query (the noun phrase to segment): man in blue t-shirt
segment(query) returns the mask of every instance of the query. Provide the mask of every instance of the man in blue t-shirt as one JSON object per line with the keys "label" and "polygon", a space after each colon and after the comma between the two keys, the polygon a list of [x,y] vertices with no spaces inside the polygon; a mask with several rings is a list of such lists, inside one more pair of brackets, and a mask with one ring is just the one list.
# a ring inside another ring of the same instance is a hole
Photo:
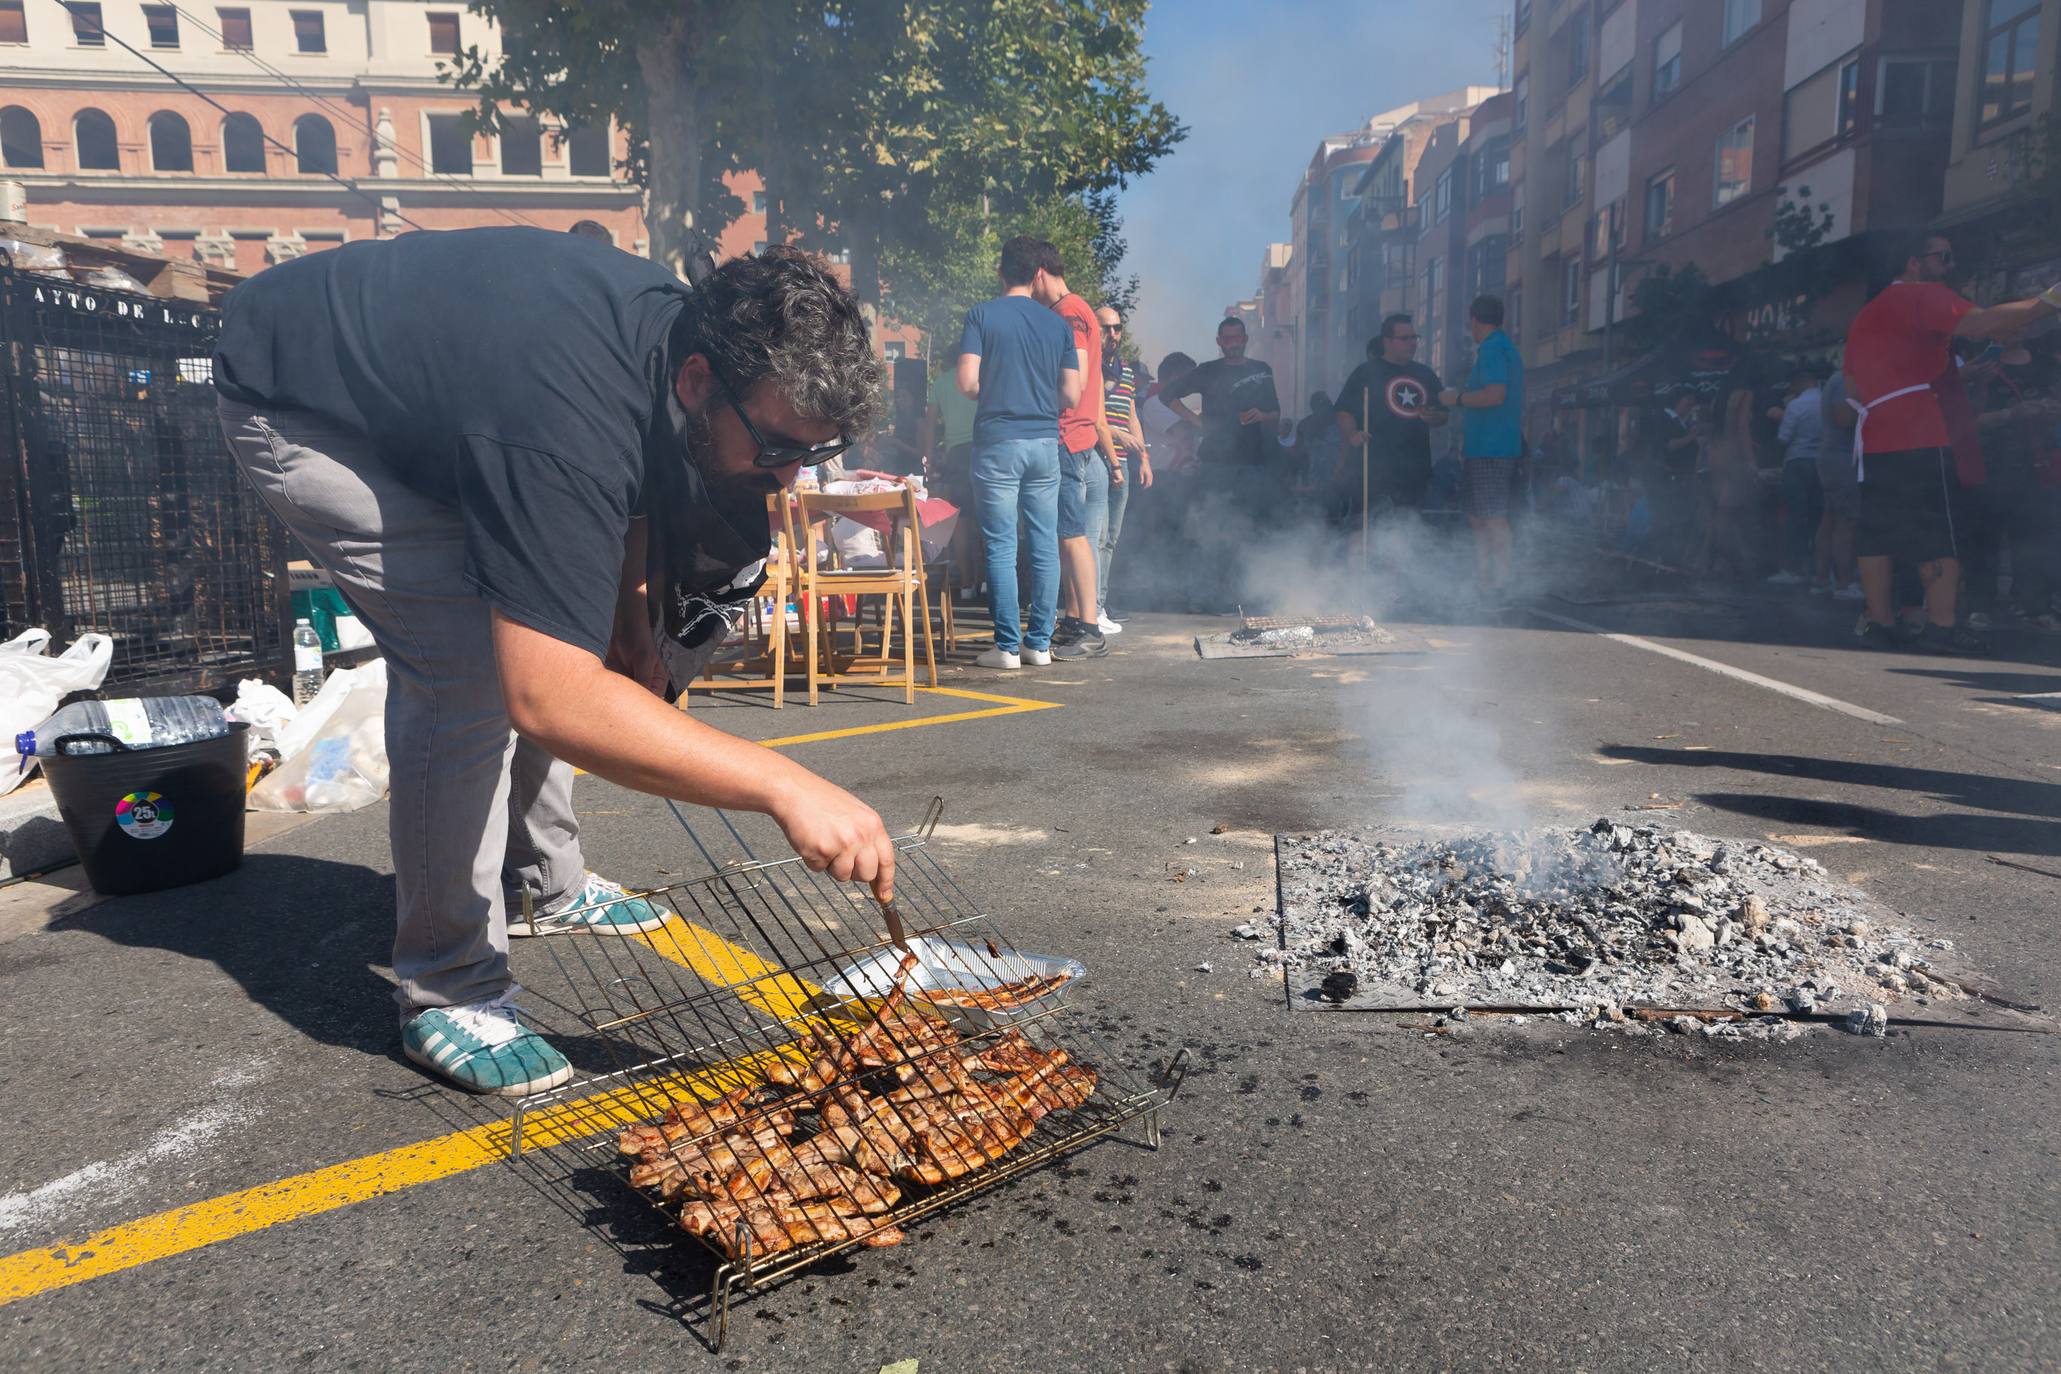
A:
{"label": "man in blue t-shirt", "polygon": [[[1058,597],[1059,416],[1062,409],[1079,404],[1086,372],[1070,325],[1032,295],[1044,272],[1039,263],[1057,258],[1057,250],[1037,239],[1017,235],[1002,246],[999,271],[1004,294],[967,312],[955,377],[960,391],[976,401],[971,472],[976,508],[983,537],[995,644],[975,660],[978,666],[1009,669],[1049,664]],[[1018,600],[1017,547],[1019,513],[1028,542],[1031,573],[1030,605],[1022,609]],[[1028,631],[1019,624],[1023,609],[1028,611]]]}
{"label": "man in blue t-shirt", "polygon": [[1462,413],[1463,508],[1474,534],[1477,576],[1484,599],[1494,602],[1507,593],[1511,546],[1509,515],[1522,465],[1523,365],[1515,345],[1503,330],[1504,303],[1498,296],[1482,295],[1470,305],[1470,331],[1476,345],[1476,360],[1464,387],[1443,392],[1441,403]]}

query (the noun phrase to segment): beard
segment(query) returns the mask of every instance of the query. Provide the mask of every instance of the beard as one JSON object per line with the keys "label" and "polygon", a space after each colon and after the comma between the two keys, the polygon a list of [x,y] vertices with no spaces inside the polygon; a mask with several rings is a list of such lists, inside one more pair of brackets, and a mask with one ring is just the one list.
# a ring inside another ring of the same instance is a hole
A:
{"label": "beard", "polygon": [[683,413],[681,428],[688,458],[699,472],[712,500],[727,513],[737,510],[763,508],[765,496],[781,491],[783,484],[774,470],[748,466],[740,471],[726,472],[717,470],[710,408],[713,402],[708,402],[698,409]]}

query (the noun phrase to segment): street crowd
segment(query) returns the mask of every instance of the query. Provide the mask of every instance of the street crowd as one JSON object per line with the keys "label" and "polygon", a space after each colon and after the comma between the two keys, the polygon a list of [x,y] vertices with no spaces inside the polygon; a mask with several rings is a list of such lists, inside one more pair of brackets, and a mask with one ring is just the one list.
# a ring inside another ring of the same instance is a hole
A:
{"label": "street crowd", "polygon": [[[1503,324],[1502,300],[1486,295],[1472,305],[1475,364],[1464,387],[1446,388],[1414,359],[1418,338],[1408,315],[1390,316],[1336,405],[1320,395],[1302,426],[1285,424],[1271,366],[1247,355],[1247,327],[1234,316],[1219,324],[1216,357],[1200,363],[1184,351],[1164,355],[1155,374],[1124,351],[1125,320],[1115,308],[1093,308],[1068,287],[1060,253],[1048,242],[1021,236],[1004,244],[997,268],[1002,295],[968,310],[934,414],[935,477],[944,491],[978,514],[958,529],[956,562],[969,589],[984,576],[996,643],[975,661],[1002,670],[1103,655],[1128,616],[1110,597],[1114,569],[1136,578],[1139,599],[1181,610],[1233,610],[1241,564],[1295,506],[1347,529],[1375,498],[1385,507],[1422,507],[1432,486],[1431,430],[1462,414],[1461,503],[1474,532],[1479,590],[1491,601],[1505,595],[1510,577],[1511,513],[1521,496],[1523,368]],[[1155,491],[1145,519],[1130,521],[1140,557],[1118,566],[1116,557],[1135,492]],[[1354,454],[1366,443],[1377,477],[1371,484]]]}
{"label": "street crowd", "polygon": [[1621,453],[1578,458],[1558,430],[1548,431],[1537,455],[1538,472],[1572,490],[1587,476],[1592,506],[1621,508],[1612,537],[1619,550],[1721,582],[1753,582],[1863,605],[1854,634],[1868,648],[1984,654],[1991,625],[2061,626],[2061,332],[2049,323],[2061,303],[2042,297],[1980,308],[1946,284],[1956,272],[1955,246],[1947,235],[1920,232],[1893,250],[1894,277],[1853,316],[1838,360],[1803,357],[1771,369],[1743,359],[1717,379],[1677,387],[1659,404],[1627,416]]}

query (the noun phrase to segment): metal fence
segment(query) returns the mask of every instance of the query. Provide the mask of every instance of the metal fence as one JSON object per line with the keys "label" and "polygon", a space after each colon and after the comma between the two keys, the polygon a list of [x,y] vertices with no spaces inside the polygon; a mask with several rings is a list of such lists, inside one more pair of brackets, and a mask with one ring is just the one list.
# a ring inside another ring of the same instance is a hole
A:
{"label": "metal fence", "polygon": [[211,361],[219,314],[195,303],[96,288],[0,265],[0,551],[0,611],[9,637],[32,625],[48,628],[60,645],[89,630],[108,634],[115,644],[108,685],[149,691],[199,691],[231,686],[239,676],[272,675],[289,662],[285,561],[290,541],[237,469],[216,426]]}

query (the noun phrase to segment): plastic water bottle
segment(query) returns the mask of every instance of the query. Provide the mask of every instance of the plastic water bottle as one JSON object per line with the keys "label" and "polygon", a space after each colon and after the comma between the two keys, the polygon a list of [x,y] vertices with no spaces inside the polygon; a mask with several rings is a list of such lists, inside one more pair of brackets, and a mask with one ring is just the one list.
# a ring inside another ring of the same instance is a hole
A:
{"label": "plastic water bottle", "polygon": [[323,647],[318,633],[307,618],[297,620],[293,633],[294,663],[293,696],[296,707],[305,707],[321,689],[324,679]]}
{"label": "plastic water bottle", "polygon": [[[16,735],[16,750],[22,757],[111,753],[116,749],[110,738],[131,749],[159,748],[209,739],[228,734],[229,726],[220,703],[204,695],[79,701],[63,708],[31,730]],[[104,737],[69,739],[72,735]]]}

